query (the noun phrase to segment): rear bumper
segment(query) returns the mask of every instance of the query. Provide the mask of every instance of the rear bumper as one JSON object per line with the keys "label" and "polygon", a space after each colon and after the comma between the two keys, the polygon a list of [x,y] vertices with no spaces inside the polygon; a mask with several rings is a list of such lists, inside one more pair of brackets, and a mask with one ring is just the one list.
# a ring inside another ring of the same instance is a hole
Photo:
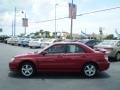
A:
{"label": "rear bumper", "polygon": [[108,69],[110,66],[110,62],[106,62],[105,64],[105,62],[101,62],[100,64],[99,62],[99,69],[100,71],[104,71]]}

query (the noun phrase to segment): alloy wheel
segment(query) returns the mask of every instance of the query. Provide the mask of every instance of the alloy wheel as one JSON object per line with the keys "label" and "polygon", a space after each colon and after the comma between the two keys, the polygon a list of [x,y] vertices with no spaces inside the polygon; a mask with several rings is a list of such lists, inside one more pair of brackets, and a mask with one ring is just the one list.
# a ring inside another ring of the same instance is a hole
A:
{"label": "alloy wheel", "polygon": [[96,73],[96,66],[93,64],[87,64],[86,66],[85,64],[84,71],[85,76],[89,77],[93,77]]}
{"label": "alloy wheel", "polygon": [[26,77],[29,77],[33,75],[34,71],[33,65],[28,63],[24,63],[21,67],[21,74]]}

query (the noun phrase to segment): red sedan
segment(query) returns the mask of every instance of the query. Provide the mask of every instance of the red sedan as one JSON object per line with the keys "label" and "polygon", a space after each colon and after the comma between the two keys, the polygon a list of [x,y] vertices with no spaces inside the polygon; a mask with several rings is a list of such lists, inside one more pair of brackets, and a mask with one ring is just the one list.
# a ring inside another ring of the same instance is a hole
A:
{"label": "red sedan", "polygon": [[60,42],[62,43],[56,43],[44,49],[40,52],[29,53],[27,54],[16,56],[13,58],[12,59],[9,64],[9,67],[11,71],[19,72],[22,75],[26,77],[29,77],[33,76],[36,72],[66,72],[82,72],[85,76],[90,77],[92,77],[96,75],[97,71],[103,71],[108,69],[109,68],[109,64],[108,59],[103,53],[95,51],[87,46],[81,43],[77,42],[63,42],[65,43]]}

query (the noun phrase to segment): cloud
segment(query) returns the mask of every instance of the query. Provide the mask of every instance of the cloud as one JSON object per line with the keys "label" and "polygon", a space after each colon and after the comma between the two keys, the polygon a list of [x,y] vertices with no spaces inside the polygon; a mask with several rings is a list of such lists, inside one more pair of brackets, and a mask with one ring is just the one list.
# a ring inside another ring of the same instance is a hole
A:
{"label": "cloud", "polygon": [[[21,24],[22,24],[22,22],[21,18],[25,17],[24,16],[24,14],[21,14],[22,9],[23,10],[25,11],[30,23],[29,22],[29,27],[27,27],[27,31],[29,32],[33,32],[37,31],[41,29],[51,31],[55,31],[55,21],[52,21],[40,23],[35,23],[45,20],[54,19],[55,17],[55,6],[56,2],[58,4],[56,7],[56,17],[58,18],[63,17],[67,17],[69,12],[68,11],[68,3],[72,1],[70,0],[0,0],[0,5],[1,3],[0,10],[0,24],[4,25],[4,26],[6,30],[10,28],[11,28],[11,23],[13,19],[14,15],[14,9],[15,5],[17,9],[18,10],[16,18],[18,33],[24,32],[20,30],[24,30],[24,29]],[[114,32],[114,28],[119,28],[119,24],[120,22],[119,18],[120,14],[119,13],[119,8],[118,10],[114,10],[110,11],[97,13],[86,15],[79,17],[76,18],[78,19],[73,20],[73,33],[79,33],[83,28],[83,31],[86,27],[87,32],[90,33],[94,32],[98,32],[99,26],[105,27],[105,32],[110,33],[109,29],[112,32]],[[74,0],[74,3],[77,4],[77,10],[78,14],[91,11],[103,9],[107,7],[109,7],[107,8],[117,5],[112,2],[114,1],[109,1],[85,0]],[[57,27],[57,31],[65,31],[70,32],[70,19],[68,18],[69,19],[57,20],[56,23]],[[113,4],[110,4],[111,3]]]}

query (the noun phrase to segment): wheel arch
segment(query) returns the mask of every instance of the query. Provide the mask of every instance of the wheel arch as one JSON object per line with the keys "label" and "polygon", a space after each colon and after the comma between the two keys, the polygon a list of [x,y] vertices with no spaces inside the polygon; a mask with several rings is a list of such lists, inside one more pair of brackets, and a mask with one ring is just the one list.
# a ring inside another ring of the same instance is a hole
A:
{"label": "wheel arch", "polygon": [[24,60],[22,60],[19,65],[18,68],[19,70],[20,68],[21,67],[23,63],[29,63],[33,65],[36,71],[37,71],[37,67],[35,63],[35,62],[32,61],[28,59]]}
{"label": "wheel arch", "polygon": [[99,67],[97,63],[92,61],[85,63],[83,66],[84,69],[84,66],[88,64],[92,64],[95,65],[97,70],[99,70]]}

